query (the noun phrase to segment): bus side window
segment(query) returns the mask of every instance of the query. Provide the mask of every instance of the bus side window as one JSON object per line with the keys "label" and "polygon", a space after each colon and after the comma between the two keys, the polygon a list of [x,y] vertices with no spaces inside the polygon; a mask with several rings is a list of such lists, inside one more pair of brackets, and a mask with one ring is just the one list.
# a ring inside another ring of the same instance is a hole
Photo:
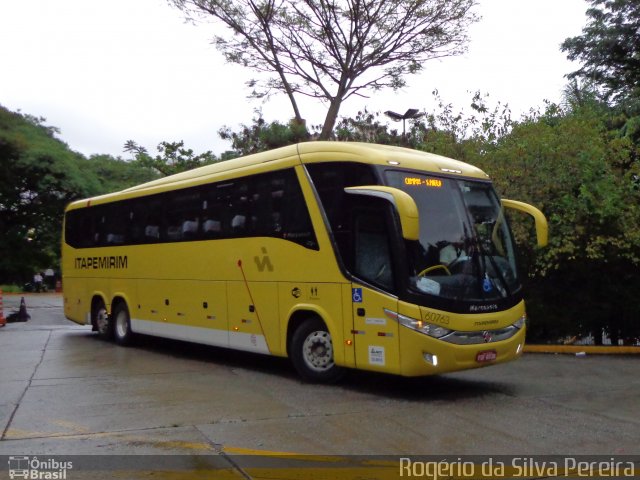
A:
{"label": "bus side window", "polygon": [[65,242],[69,245],[75,248],[84,248],[92,246],[91,242],[93,227],[93,220],[91,215],[87,209],[80,209],[67,212],[65,219]]}
{"label": "bus side window", "polygon": [[233,202],[232,197],[234,182],[221,182],[223,183],[210,184],[203,187],[201,197],[202,205],[201,212],[202,234],[205,239],[224,238],[230,237],[231,221],[232,216],[231,209]]}
{"label": "bus side window", "polygon": [[108,245],[123,245],[127,239],[127,227],[129,223],[129,213],[125,202],[117,202],[112,204],[106,209],[105,230],[104,242]]}
{"label": "bus side window", "polygon": [[162,205],[161,199],[158,195],[144,198],[131,200],[130,213],[130,243],[134,244],[155,243],[160,242],[160,233]]}
{"label": "bus side window", "polygon": [[93,235],[93,245],[98,246],[102,246],[106,244],[107,228],[107,213],[105,208],[101,206],[96,207],[100,212],[97,216],[97,221]]}
{"label": "bus side window", "polygon": [[306,202],[303,195],[298,179],[293,169],[289,169],[280,173],[283,175],[282,190],[278,188],[273,191],[274,208],[273,212],[282,226],[282,238],[295,242],[307,248],[317,250],[318,246],[317,239],[313,227]]}
{"label": "bus side window", "polygon": [[196,240],[200,238],[200,216],[202,208],[200,189],[194,188],[187,188],[189,189],[178,190],[168,193],[164,199],[165,211],[165,229],[163,233],[165,241],[172,242],[186,240]]}
{"label": "bus side window", "polygon": [[389,233],[386,220],[387,216],[385,210],[375,211],[371,209],[354,211],[354,236],[355,258],[354,274],[360,278],[383,288],[388,291],[394,291],[394,280],[392,259],[389,243]]}
{"label": "bus side window", "polygon": [[354,186],[380,184],[373,169],[370,165],[347,162],[329,162],[327,163],[310,164],[306,167],[310,175],[330,225],[331,231],[343,264],[349,271],[353,271],[353,237],[351,216],[354,199],[345,193],[344,188]]}

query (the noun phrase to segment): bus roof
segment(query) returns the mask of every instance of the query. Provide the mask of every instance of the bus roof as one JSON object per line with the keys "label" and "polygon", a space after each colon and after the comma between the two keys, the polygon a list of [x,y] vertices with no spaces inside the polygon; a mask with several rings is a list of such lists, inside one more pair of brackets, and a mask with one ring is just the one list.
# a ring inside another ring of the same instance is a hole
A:
{"label": "bus roof", "polygon": [[478,168],[466,163],[435,154],[399,147],[369,143],[325,141],[310,141],[216,163],[197,168],[141,184],[124,190],[74,202],[68,208],[81,207],[93,203],[97,204],[123,197],[137,197],[141,192],[148,193],[186,186],[191,182],[205,179],[219,174],[240,171],[249,175],[253,167],[259,167],[269,163],[279,163],[283,167],[288,166],[324,162],[340,162],[349,161],[379,165],[389,165],[401,168],[456,175],[487,180],[489,176]]}

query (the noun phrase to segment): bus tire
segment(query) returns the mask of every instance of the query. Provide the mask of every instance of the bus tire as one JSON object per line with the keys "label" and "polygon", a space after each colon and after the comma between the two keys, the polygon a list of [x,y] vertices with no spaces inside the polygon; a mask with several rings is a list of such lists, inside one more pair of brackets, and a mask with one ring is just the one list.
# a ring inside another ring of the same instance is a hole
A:
{"label": "bus tire", "polygon": [[124,346],[128,345],[131,343],[133,336],[133,332],[131,331],[129,309],[124,301],[119,301],[114,305],[112,318],[114,339],[117,344]]}
{"label": "bus tire", "polygon": [[304,380],[312,382],[330,383],[339,380],[345,371],[334,363],[333,347],[331,337],[326,326],[323,321],[316,317],[312,317],[303,321],[294,332],[291,342],[291,359],[295,369]]}
{"label": "bus tire", "polygon": [[102,299],[98,299],[95,303],[92,309],[92,323],[101,338],[107,340],[111,340],[113,336],[113,327],[104,303]]}

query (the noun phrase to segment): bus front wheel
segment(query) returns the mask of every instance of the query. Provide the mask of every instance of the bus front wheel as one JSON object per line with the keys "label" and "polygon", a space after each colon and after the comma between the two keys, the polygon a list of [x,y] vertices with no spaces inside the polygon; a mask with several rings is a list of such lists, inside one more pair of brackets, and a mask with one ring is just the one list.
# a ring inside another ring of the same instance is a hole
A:
{"label": "bus front wheel", "polygon": [[330,333],[324,323],[318,318],[308,318],[294,332],[291,343],[291,358],[295,369],[304,380],[315,382],[335,382],[342,376],[343,370],[334,363],[333,347]]}
{"label": "bus front wheel", "polygon": [[113,309],[113,330],[115,342],[124,346],[130,344],[132,339],[133,334],[131,330],[129,311],[125,302],[121,301],[116,304]]}

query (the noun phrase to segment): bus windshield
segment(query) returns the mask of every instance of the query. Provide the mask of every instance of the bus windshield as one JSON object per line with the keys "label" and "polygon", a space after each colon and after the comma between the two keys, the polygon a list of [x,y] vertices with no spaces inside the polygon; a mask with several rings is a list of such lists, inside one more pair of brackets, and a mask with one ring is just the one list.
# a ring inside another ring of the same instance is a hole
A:
{"label": "bus windshield", "polygon": [[520,282],[517,275],[513,240],[497,195],[489,182],[438,177],[403,171],[386,171],[387,185],[406,191],[415,201],[419,209],[420,232],[418,241],[408,242],[410,287],[414,292],[460,301],[484,302],[498,300],[512,295],[520,289]]}

